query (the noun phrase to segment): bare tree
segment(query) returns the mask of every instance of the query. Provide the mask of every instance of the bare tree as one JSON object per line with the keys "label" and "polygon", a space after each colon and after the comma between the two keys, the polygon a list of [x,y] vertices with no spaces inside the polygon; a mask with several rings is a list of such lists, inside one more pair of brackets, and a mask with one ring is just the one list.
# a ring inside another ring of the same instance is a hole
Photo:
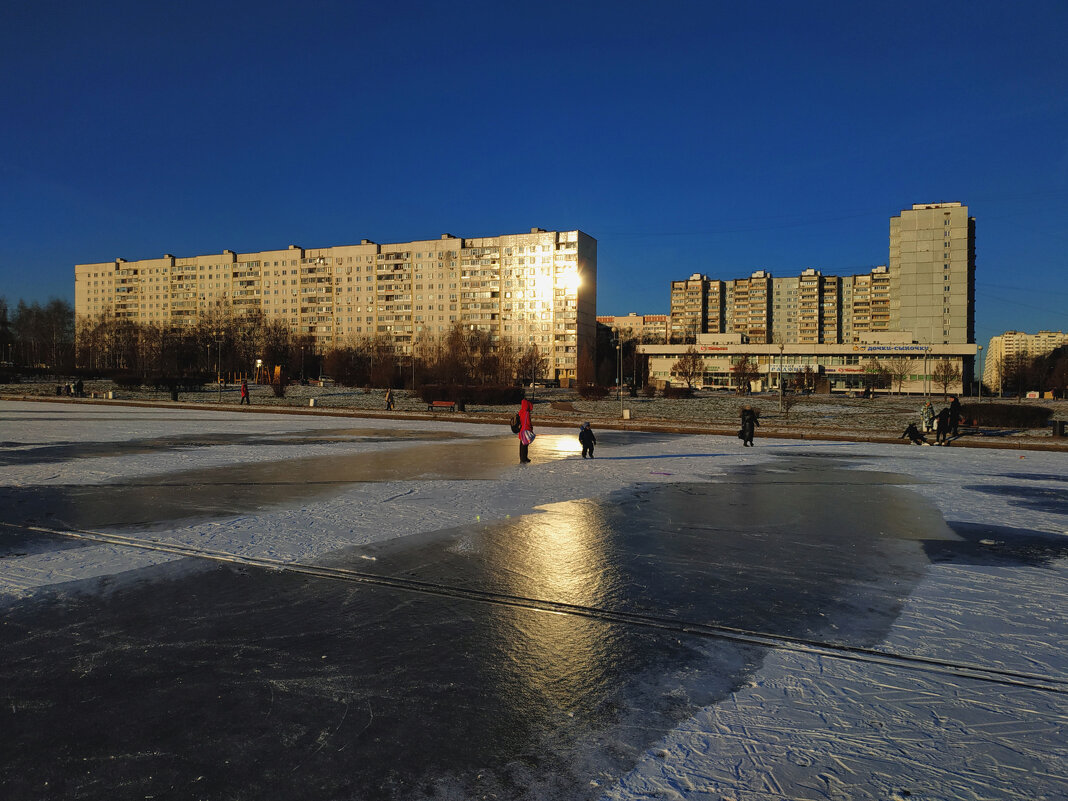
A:
{"label": "bare tree", "polygon": [[548,370],[548,363],[545,357],[541,353],[537,345],[532,343],[519,359],[517,366],[517,371],[522,381],[525,382],[529,379],[533,382],[539,377],[545,378]]}
{"label": "bare tree", "polygon": [[953,362],[947,359],[942,359],[935,366],[932,372],[932,379],[936,385],[942,386],[943,392],[943,400],[947,399],[949,387],[961,378],[961,371]]}
{"label": "bare tree", "polygon": [[872,357],[862,365],[863,371],[861,378],[863,384],[866,389],[871,390],[888,386],[890,382],[890,376],[886,367],[877,359]]}
{"label": "bare tree", "polygon": [[594,356],[591,349],[585,349],[579,357],[577,365],[577,375],[579,386],[583,386],[594,381],[596,376],[595,361]]}
{"label": "bare tree", "polygon": [[901,357],[896,357],[886,361],[884,367],[891,381],[892,385],[896,383],[896,394],[902,394],[903,381],[911,373],[911,364],[908,359]]}
{"label": "bare tree", "polygon": [[1046,387],[1054,393],[1056,397],[1064,398],[1068,389],[1068,346],[1061,346],[1048,355],[1049,364]]}
{"label": "bare tree", "polygon": [[692,344],[677,361],[673,364],[671,369],[672,373],[685,380],[688,388],[692,390],[697,382],[704,374],[704,360]]}
{"label": "bare tree", "polygon": [[731,373],[734,375],[738,392],[744,394],[748,394],[751,390],[752,382],[758,379],[760,374],[757,365],[747,354],[737,358],[735,362],[730,369]]}

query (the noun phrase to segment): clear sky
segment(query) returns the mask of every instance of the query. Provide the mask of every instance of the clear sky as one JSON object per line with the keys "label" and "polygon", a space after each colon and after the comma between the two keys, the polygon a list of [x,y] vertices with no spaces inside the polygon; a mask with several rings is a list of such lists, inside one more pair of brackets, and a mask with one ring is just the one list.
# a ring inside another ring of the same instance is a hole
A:
{"label": "clear sky", "polygon": [[918,202],[962,201],[977,220],[977,327],[979,343],[1004,330],[1068,329],[1068,2],[949,2],[914,4],[787,2],[315,2],[204,2],[3,0],[0,9],[0,293],[10,300],[72,299],[74,263],[211,253],[435,238],[445,232],[470,237],[544,229],[580,229],[599,239],[598,314],[667,313],[670,281],[698,272],[729,280],[762,268],[784,277],[811,266],[835,275],[887,263],[889,217]]}

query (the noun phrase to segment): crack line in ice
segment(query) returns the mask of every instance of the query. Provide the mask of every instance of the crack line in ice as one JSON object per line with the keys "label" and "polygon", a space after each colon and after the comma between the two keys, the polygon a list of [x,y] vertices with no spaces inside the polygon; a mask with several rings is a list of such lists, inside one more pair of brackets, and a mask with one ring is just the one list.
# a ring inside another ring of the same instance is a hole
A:
{"label": "crack line in ice", "polygon": [[571,615],[613,623],[635,625],[816,655],[831,659],[862,662],[915,670],[1068,695],[1068,678],[1005,670],[981,665],[975,665],[783,635],[606,609],[562,602],[486,591],[398,577],[371,574],[343,568],[322,566],[262,557],[246,556],[105,533],[72,529],[60,530],[37,526],[0,522],[1,527],[106,543],[227,563],[257,566],[267,569],[353,582],[563,615]]}

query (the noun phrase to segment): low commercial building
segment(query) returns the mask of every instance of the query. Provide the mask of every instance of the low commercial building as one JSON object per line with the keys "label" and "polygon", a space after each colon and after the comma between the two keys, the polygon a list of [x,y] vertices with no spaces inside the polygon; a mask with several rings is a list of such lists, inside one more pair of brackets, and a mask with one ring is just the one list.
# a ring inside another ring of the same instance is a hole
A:
{"label": "low commercial building", "polygon": [[[699,334],[695,344],[646,344],[639,346],[639,352],[648,358],[650,380],[662,386],[666,381],[676,385],[686,384],[686,378],[674,367],[692,347],[699,356],[703,367],[694,383],[698,388],[732,390],[739,389],[739,363],[747,359],[752,374],[751,391],[778,391],[781,381],[791,389],[806,384],[815,391],[842,393],[857,392],[875,382],[878,391],[914,394],[941,393],[943,388],[939,375],[955,376],[946,387],[947,392],[962,394],[969,379],[969,368],[977,351],[975,344],[917,344],[906,338],[888,335],[877,340],[843,344],[752,343],[742,334]],[[873,375],[881,375],[882,379],[872,382]]]}

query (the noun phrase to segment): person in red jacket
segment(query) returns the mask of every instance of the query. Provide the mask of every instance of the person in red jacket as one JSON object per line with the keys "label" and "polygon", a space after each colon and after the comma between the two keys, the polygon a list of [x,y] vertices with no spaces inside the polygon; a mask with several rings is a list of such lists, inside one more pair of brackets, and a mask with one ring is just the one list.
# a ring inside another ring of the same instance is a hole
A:
{"label": "person in red jacket", "polygon": [[242,380],[241,384],[240,393],[240,401],[239,405],[242,404],[250,405],[249,391],[246,380]]}
{"label": "person in red jacket", "polygon": [[531,420],[532,406],[531,402],[524,398],[521,402],[519,413],[520,423],[518,436],[519,440],[519,459],[521,464],[532,462],[528,456],[528,447],[535,437]]}

